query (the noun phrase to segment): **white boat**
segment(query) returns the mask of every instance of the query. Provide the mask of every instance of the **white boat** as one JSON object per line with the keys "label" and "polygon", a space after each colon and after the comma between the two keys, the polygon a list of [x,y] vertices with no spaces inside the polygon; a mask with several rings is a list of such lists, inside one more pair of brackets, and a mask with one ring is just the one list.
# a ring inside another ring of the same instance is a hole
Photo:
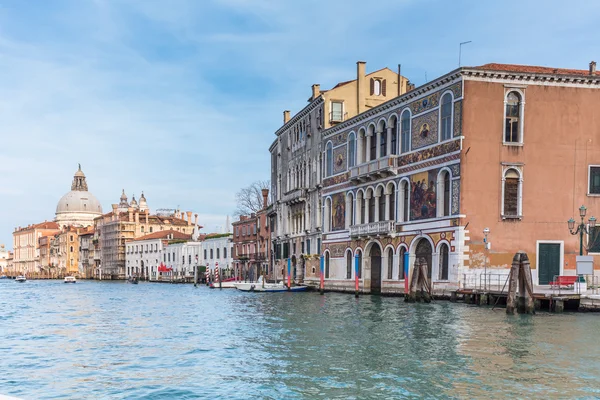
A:
{"label": "white boat", "polygon": [[20,282],[25,282],[27,280],[25,276],[20,275],[15,278],[15,281]]}
{"label": "white boat", "polygon": [[64,283],[76,283],[76,278],[73,276],[68,276],[64,278]]}
{"label": "white boat", "polygon": [[275,283],[267,283],[260,280],[257,282],[239,282],[235,283],[235,287],[239,290],[249,292],[270,292],[303,291],[307,290],[307,286],[293,286],[289,289],[283,282]]}
{"label": "white boat", "polygon": [[218,283],[220,282],[215,282],[211,283],[209,287],[213,289],[217,289],[224,288],[222,289],[236,288],[236,286],[235,286],[237,282],[233,281],[226,281],[228,282],[224,282]]}

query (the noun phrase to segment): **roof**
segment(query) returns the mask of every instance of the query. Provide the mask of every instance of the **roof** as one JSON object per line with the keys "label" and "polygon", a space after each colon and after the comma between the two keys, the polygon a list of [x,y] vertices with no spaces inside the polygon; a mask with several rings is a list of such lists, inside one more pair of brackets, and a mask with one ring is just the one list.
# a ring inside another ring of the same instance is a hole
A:
{"label": "roof", "polygon": [[[365,74],[365,77],[375,74],[382,71],[387,70],[395,74],[398,74],[387,67],[385,67],[378,70]],[[352,79],[354,80],[350,80],[342,82],[341,82],[334,86],[331,90],[333,90],[337,88],[348,84],[356,81],[356,79]]]}
{"label": "roof", "polygon": [[179,239],[190,240],[192,235],[173,230],[164,230],[162,231],[154,232],[144,236],[138,238],[132,241],[138,241],[156,239]]}
{"label": "roof", "polygon": [[568,75],[591,76],[600,76],[600,71],[596,71],[594,75],[590,75],[589,70],[570,69],[536,66],[512,64],[490,63],[472,68],[472,69],[495,71],[525,73],[537,74],[558,75]]}
{"label": "roof", "polygon": [[59,226],[56,222],[52,221],[48,222],[49,221],[44,221],[44,222],[27,226],[16,230],[17,232],[24,231],[32,229],[50,229],[59,230]]}

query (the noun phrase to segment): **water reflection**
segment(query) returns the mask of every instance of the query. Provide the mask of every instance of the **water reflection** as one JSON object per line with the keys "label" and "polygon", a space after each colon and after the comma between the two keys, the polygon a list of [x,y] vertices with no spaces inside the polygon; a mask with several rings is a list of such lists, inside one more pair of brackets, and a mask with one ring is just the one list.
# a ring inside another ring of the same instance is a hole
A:
{"label": "water reflection", "polygon": [[405,304],[401,298],[355,296],[330,293],[323,296],[313,293],[253,294],[180,285],[85,282],[65,286],[56,282],[29,282],[25,285],[0,284],[0,320],[3,339],[0,343],[0,392],[26,398],[187,398],[204,397],[235,398],[393,398],[414,397],[431,398],[582,397],[599,395],[597,382],[600,377],[595,333],[600,327],[598,316],[581,314],[518,316],[506,316],[504,312],[437,301],[431,304]]}

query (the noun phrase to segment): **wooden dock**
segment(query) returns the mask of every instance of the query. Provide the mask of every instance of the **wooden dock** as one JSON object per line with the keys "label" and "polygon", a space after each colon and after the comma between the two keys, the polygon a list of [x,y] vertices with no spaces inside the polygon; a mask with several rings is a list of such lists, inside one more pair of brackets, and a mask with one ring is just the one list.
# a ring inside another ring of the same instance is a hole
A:
{"label": "wooden dock", "polygon": [[[578,311],[581,303],[581,294],[560,293],[556,294],[548,293],[534,293],[533,296],[535,310],[555,312],[562,312],[565,310]],[[461,289],[451,292],[450,300],[454,302],[458,301],[462,301],[468,304],[485,305],[497,307],[505,307],[508,296],[507,292],[488,290],[488,291],[472,289]],[[600,301],[597,301],[597,307],[600,308]]]}

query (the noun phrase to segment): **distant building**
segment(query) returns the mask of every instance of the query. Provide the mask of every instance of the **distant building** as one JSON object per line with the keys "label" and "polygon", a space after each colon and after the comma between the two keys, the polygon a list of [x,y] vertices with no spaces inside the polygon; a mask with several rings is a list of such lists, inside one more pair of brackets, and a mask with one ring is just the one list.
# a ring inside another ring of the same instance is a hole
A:
{"label": "distant building", "polygon": [[88,191],[88,187],[85,176],[81,169],[80,165],[78,171],[75,173],[71,187],[71,191],[64,195],[59,201],[56,208],[56,221],[60,228],[67,226],[76,226],[81,227],[93,225],[94,218],[102,215],[102,208],[100,203],[92,193]]}
{"label": "distant building", "polygon": [[233,269],[233,234],[229,233],[225,233],[223,234],[209,234],[204,237],[201,242],[202,256],[203,263],[198,265],[203,265],[214,271],[217,266],[219,268],[221,275],[225,277],[234,276]]}
{"label": "distant building", "polygon": [[[164,213],[151,215],[148,208],[143,211],[139,211],[139,205],[133,198],[126,212],[119,212],[120,203],[112,205],[113,211],[96,218],[94,221],[95,239],[99,245],[100,257],[95,266],[94,277],[98,279],[126,279],[127,275],[126,266],[126,243],[148,234],[168,230],[173,230],[188,235],[192,234],[197,224],[197,213],[193,223],[191,210],[185,213],[177,210],[171,213]],[[144,204],[147,202],[144,196]]]}
{"label": "distant building", "polygon": [[6,249],[4,244],[0,244],[0,275],[4,274],[7,272],[8,266],[8,260],[10,252]]}
{"label": "distant building", "polygon": [[93,227],[87,227],[89,228],[79,230],[79,247],[80,249],[78,262],[79,276],[82,278],[89,279],[93,278],[95,247],[93,241],[95,232]]}
{"label": "distant building", "polygon": [[59,226],[56,222],[46,222],[30,225],[24,228],[18,227],[13,233],[13,247],[14,251],[13,266],[15,272],[25,274],[33,274],[41,272],[40,265],[39,238],[46,235],[60,233]]}

